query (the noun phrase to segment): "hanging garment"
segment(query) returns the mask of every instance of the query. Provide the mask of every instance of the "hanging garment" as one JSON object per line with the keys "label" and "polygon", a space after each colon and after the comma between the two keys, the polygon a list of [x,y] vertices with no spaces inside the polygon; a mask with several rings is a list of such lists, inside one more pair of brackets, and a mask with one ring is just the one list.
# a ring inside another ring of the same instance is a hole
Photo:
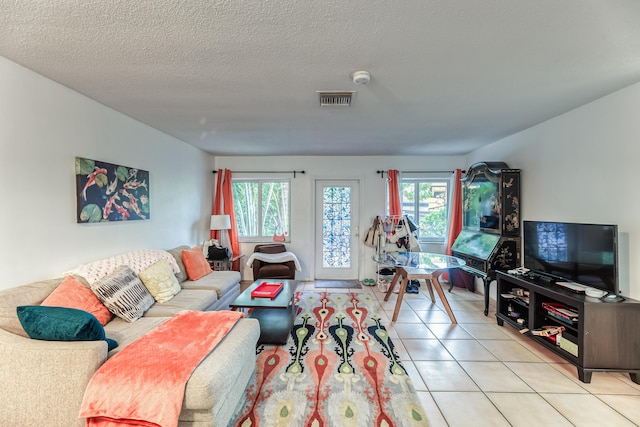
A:
{"label": "hanging garment", "polygon": [[380,216],[376,216],[373,221],[372,226],[367,230],[364,241],[365,245],[372,247],[377,247],[379,240],[380,236],[382,236],[383,232],[382,224]]}
{"label": "hanging garment", "polygon": [[386,252],[402,252],[406,251],[413,252],[417,252],[421,251],[420,245],[411,228],[412,223],[405,215],[401,220],[399,220],[394,230],[393,234],[390,235],[387,240],[388,242],[385,248]]}

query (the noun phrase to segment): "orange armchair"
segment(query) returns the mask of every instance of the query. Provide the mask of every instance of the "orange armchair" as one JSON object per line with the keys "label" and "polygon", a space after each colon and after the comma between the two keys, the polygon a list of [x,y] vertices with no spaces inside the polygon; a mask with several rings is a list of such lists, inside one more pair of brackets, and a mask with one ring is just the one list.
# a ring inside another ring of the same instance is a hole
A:
{"label": "orange armchair", "polygon": [[[252,265],[254,281],[261,279],[288,279],[292,280],[295,278],[296,266],[294,261],[288,261],[280,263],[271,263],[256,259],[254,259]],[[286,252],[286,247],[282,244],[261,244],[254,247],[254,252],[272,254]]]}

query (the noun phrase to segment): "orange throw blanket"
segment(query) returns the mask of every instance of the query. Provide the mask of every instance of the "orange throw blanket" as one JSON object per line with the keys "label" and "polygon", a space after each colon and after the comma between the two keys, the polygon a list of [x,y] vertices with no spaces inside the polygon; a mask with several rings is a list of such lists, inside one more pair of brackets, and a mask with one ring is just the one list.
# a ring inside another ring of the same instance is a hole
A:
{"label": "orange throw blanket", "polygon": [[109,359],[97,370],[87,387],[81,407],[80,416],[86,418],[86,427],[114,427],[133,426],[156,427],[174,427],[178,425],[186,384],[192,372],[225,336],[243,314],[239,312],[229,311],[202,312],[198,311],[183,311],[132,343]]}

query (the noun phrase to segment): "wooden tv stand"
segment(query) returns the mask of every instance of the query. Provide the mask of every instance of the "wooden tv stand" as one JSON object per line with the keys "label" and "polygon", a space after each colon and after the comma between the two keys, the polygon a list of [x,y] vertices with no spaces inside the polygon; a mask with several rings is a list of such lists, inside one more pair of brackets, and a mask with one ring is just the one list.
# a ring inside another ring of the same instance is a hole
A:
{"label": "wooden tv stand", "polygon": [[[603,371],[628,372],[632,381],[640,385],[640,334],[637,329],[640,324],[640,301],[629,299],[619,302],[606,302],[577,293],[554,284],[547,284],[525,276],[517,276],[497,271],[497,307],[496,311],[497,323],[501,326],[505,323],[520,330],[528,328],[524,334],[535,340],[577,367],[578,377],[582,382],[590,383],[592,372]],[[548,338],[533,335],[530,331],[544,326],[563,326],[562,339],[570,341],[558,346]],[[578,312],[576,321],[564,320],[553,316],[543,307],[543,303],[560,303]],[[529,292],[528,304],[526,298],[507,298],[503,294],[511,294],[516,287]]]}

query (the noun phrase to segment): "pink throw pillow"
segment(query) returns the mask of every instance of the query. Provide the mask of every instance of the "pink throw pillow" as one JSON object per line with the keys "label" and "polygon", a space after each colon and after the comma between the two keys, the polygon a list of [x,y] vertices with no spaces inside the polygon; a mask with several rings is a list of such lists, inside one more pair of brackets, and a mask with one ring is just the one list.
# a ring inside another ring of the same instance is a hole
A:
{"label": "pink throw pillow", "polygon": [[53,306],[71,308],[82,310],[94,315],[99,322],[104,326],[111,320],[112,314],[90,289],[85,286],[73,276],[67,276],[59,286],[43,301],[41,305],[46,306]]}
{"label": "pink throw pillow", "polygon": [[201,249],[196,247],[182,251],[182,258],[189,280],[194,281],[203,277],[212,272],[212,270]]}

